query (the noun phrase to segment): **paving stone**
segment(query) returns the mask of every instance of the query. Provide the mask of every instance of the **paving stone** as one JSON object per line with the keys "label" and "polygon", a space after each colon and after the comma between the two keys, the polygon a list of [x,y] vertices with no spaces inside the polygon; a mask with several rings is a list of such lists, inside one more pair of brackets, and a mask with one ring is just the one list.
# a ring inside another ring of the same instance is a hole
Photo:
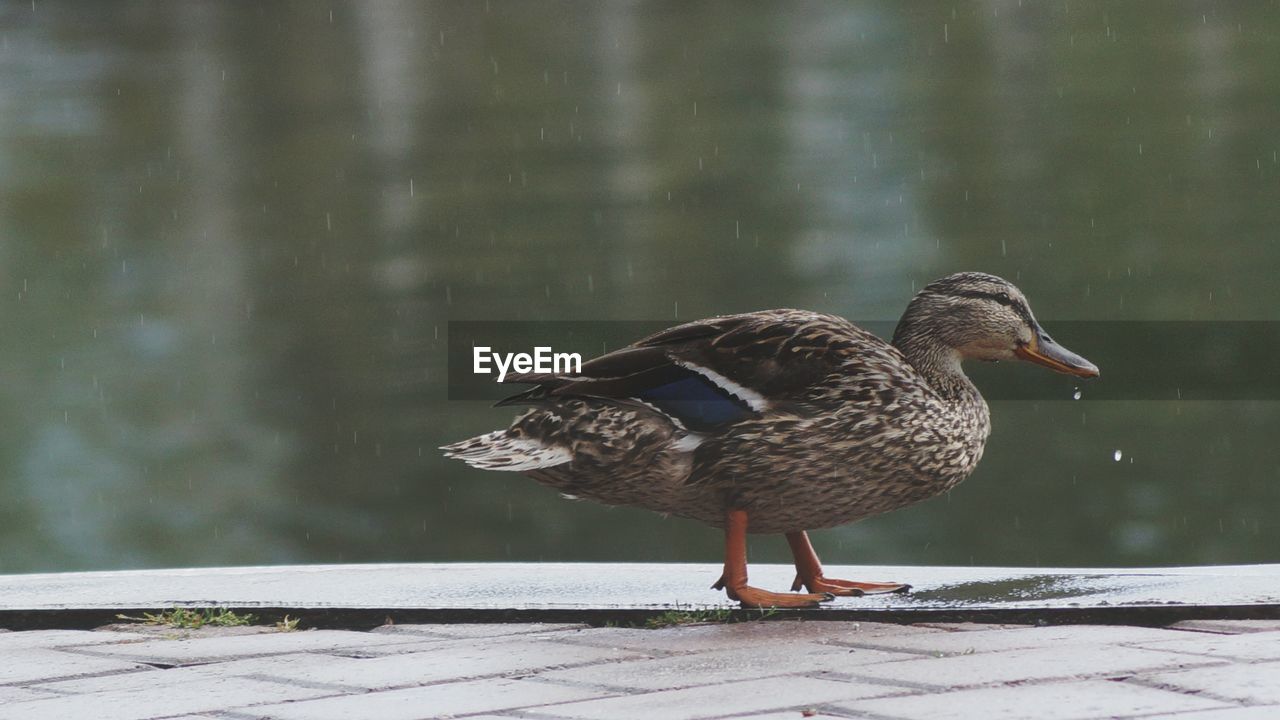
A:
{"label": "paving stone", "polygon": [[147,639],[146,635],[133,633],[71,630],[32,630],[28,631],[0,633],[0,653],[23,648],[55,648],[141,641]]}
{"label": "paving stone", "polygon": [[495,714],[473,715],[467,715],[465,720],[525,720],[529,715],[521,711],[521,715],[503,715]]}
{"label": "paving stone", "polygon": [[241,708],[252,705],[313,698],[331,694],[332,691],[285,685],[241,678],[214,678],[201,683],[195,689],[189,684],[161,685],[142,693],[132,689],[64,696],[0,705],[0,720],[81,720],[88,717],[97,720],[142,720],[179,715]]}
{"label": "paving stone", "polygon": [[603,662],[622,659],[647,657],[636,653],[601,648],[552,643],[543,640],[512,638],[452,645],[422,652],[337,663],[324,667],[306,667],[295,671],[285,668],[266,674],[281,681],[300,680],[313,683],[324,683],[362,689],[384,689],[479,677],[534,672],[561,666]]}
{"label": "paving stone", "polygon": [[374,629],[375,633],[397,634],[406,633],[445,638],[483,638],[530,634],[537,634],[571,630],[581,630],[590,627],[581,623],[486,623],[484,624],[435,624],[387,625]]}
{"label": "paving stone", "polygon": [[982,718],[986,720],[1019,720],[1030,717],[1040,720],[1081,720],[1092,718],[1171,713],[1227,706],[1219,701],[1108,681],[1079,681],[1073,682],[973,689],[926,695],[887,698],[835,704],[839,709],[857,716],[865,714],[877,717],[911,720],[938,720]]}
{"label": "paving stone", "polygon": [[483,680],[479,681],[451,683],[267,706],[238,710],[250,717],[278,720],[351,720],[355,718],[376,718],[380,720],[418,720],[432,717],[501,711],[535,707],[541,713],[547,710],[537,706],[575,701],[605,695],[602,691],[562,686],[525,680]]}
{"label": "paving stone", "polygon": [[1184,692],[1203,693],[1210,696],[1257,704],[1280,704],[1280,662],[1226,665],[1201,668],[1179,672],[1170,672],[1144,676],[1139,680],[1144,684],[1170,688]]}
{"label": "paving stone", "polygon": [[404,638],[405,642],[393,644],[382,644],[363,646],[355,646],[333,649],[330,654],[346,658],[359,659],[375,658],[393,655],[432,651],[438,651],[451,646],[463,646],[471,641],[461,641],[451,638],[428,638],[424,636],[414,636],[406,633],[396,637]]}
{"label": "paving stone", "polygon": [[1217,635],[1205,633],[1186,634],[1178,639],[1164,642],[1142,643],[1145,648],[1206,656],[1256,661],[1261,660],[1280,660],[1280,632],[1259,632],[1233,635]]}
{"label": "paving stone", "polygon": [[1273,620],[1263,619],[1261,620],[1194,620],[1182,621],[1169,626],[1172,629],[1227,634],[1235,634],[1257,632],[1280,631],[1280,620]]}
{"label": "paving stone", "polygon": [[538,712],[535,708],[533,711],[523,711],[517,710],[512,712],[520,714],[494,714],[472,715],[467,715],[464,720],[523,720],[531,716],[536,717]]}
{"label": "paving stone", "polygon": [[[906,654],[810,643],[794,644],[786,643],[665,657],[649,660],[639,660],[544,672],[538,677],[552,681],[580,683],[618,688],[654,690],[670,689],[786,674],[855,673],[858,666],[914,657]],[[899,689],[883,685],[884,695]]]}
{"label": "paving stone", "polygon": [[551,640],[656,653],[684,653],[746,647],[759,644],[833,641],[863,639],[881,636],[944,633],[940,630],[895,624],[825,621],[765,621],[734,623],[714,623],[649,630],[633,628],[595,628],[554,634]]}
{"label": "paving stone", "polygon": [[5,650],[0,665],[0,685],[32,684],[43,681],[96,674],[130,672],[148,667],[135,662],[120,659],[96,657],[77,653],[41,648],[29,648],[11,651]]}
{"label": "paving stone", "polygon": [[[1243,662],[1280,659],[1280,633],[1262,621],[1220,621],[1233,624],[1171,629],[1083,626],[1019,628],[968,624],[893,625],[876,623],[768,621],[675,627],[659,630],[596,628],[560,624],[391,626],[372,632],[319,631],[281,634],[264,627],[247,636],[163,640],[127,630],[0,632],[0,719],[82,717],[138,720],[187,713],[186,720],[224,718],[433,717],[443,714],[491,713],[489,720],[528,718],[747,716],[763,720],[799,719],[804,708],[876,718],[1025,717],[1029,707],[1046,720],[1142,714],[1190,720],[1245,720],[1280,717],[1280,662]],[[1064,678],[1134,674],[1128,682]],[[947,689],[964,686],[941,697],[921,695],[921,689]],[[132,662],[143,659],[182,667],[160,669]],[[1273,707],[1237,708],[1232,702],[1270,703]],[[1001,687],[971,686],[1046,680],[1035,684]],[[498,677],[535,673],[537,678]]]}
{"label": "paving stone", "polygon": [[[180,715],[177,717],[165,717],[165,720],[221,720],[217,715]],[[467,717],[467,720],[475,720],[474,717]]]}
{"label": "paving stone", "polygon": [[937,629],[955,632],[974,631],[1004,630],[1033,628],[1038,626],[1032,624],[996,623],[976,623],[970,622],[940,623],[914,623],[913,626],[917,627]]}
{"label": "paving stone", "polygon": [[686,720],[792,709],[805,709],[842,700],[851,700],[881,693],[884,688],[858,683],[850,683],[799,677],[776,677],[615,697],[541,708],[538,713],[559,718],[579,718],[620,720],[662,718],[666,720]]}
{"label": "paving stone", "polygon": [[[1275,720],[1280,717],[1280,705],[1244,707],[1183,713],[1172,716],[1172,720]],[[466,720],[475,720],[473,717]]]}
{"label": "paving stone", "polygon": [[[845,720],[844,717],[838,717],[834,715],[825,715],[811,708],[805,708],[805,710],[787,710],[780,712],[767,712],[763,715],[734,715],[732,720]],[[467,720],[475,720],[474,717],[467,717]],[[809,715],[811,711],[814,715]]]}
{"label": "paving stone", "polygon": [[342,648],[374,646],[381,644],[396,644],[413,641],[413,638],[363,632],[327,630],[285,633],[277,632],[261,634],[193,639],[161,640],[149,640],[145,642],[94,648],[93,652],[126,659],[133,659],[151,663],[172,665],[193,664],[246,657],[290,653],[302,651],[327,652]]}
{"label": "paving stone", "polygon": [[1213,661],[1208,658],[1193,658],[1183,655],[1119,646],[1065,645],[982,654],[979,658],[963,655],[892,662],[855,669],[855,676],[936,688],[957,687],[995,683],[1106,675],[1144,671],[1170,670]]}
{"label": "paving stone", "polygon": [[16,687],[0,687],[0,707],[10,703],[46,698],[51,696],[50,694],[36,691],[28,688]]}
{"label": "paving stone", "polygon": [[1089,644],[1095,645],[1146,642],[1186,638],[1186,632],[1139,627],[1064,625],[1058,626],[984,631],[980,630],[901,636],[883,636],[841,643],[895,651],[935,654],[969,654],[1038,647]]}
{"label": "paving stone", "polygon": [[261,676],[287,669],[291,676],[301,683],[319,683],[309,677],[308,672],[321,669],[331,672],[358,662],[349,658],[317,653],[298,653],[296,654],[259,657],[164,669],[151,669],[147,671],[67,680],[28,686],[33,688],[61,693],[87,693],[126,690],[144,691],[162,685],[177,685],[202,682],[215,678],[249,677],[263,680]]}
{"label": "paving stone", "polygon": [[117,623],[96,628],[94,632],[123,632],[143,636],[148,639],[160,638],[167,639],[190,639],[244,635],[271,634],[279,631],[272,625],[215,626],[209,625],[196,628],[177,628],[172,626],[139,622],[130,623]]}

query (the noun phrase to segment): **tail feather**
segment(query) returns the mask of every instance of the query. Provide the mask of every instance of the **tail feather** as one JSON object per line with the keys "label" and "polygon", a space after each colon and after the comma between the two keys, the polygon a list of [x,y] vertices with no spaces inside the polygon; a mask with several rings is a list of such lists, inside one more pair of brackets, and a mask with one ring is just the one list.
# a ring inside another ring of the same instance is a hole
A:
{"label": "tail feather", "polygon": [[441,447],[446,457],[461,460],[471,466],[482,469],[506,471],[528,471],[556,466],[571,461],[573,456],[568,449],[551,445],[526,437],[515,437],[506,430],[500,430]]}

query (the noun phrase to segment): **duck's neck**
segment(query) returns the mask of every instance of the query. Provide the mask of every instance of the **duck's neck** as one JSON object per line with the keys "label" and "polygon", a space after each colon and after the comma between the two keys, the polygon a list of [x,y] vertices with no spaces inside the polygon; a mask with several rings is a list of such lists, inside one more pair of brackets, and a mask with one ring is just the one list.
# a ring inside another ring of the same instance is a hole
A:
{"label": "duck's neck", "polygon": [[928,327],[920,327],[904,318],[895,333],[892,344],[903,353],[907,360],[925,379],[934,390],[945,399],[958,402],[971,401],[980,396],[976,388],[963,371],[959,352],[939,341]]}

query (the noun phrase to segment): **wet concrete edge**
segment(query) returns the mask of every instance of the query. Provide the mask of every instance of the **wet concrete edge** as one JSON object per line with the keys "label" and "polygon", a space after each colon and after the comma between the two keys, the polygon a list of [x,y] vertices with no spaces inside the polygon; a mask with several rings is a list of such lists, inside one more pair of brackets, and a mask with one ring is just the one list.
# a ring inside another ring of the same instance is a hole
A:
{"label": "wet concrete edge", "polygon": [[[716,615],[719,621],[794,620],[817,621],[854,621],[903,624],[924,623],[994,623],[1048,625],[1092,624],[1160,627],[1184,620],[1280,619],[1280,604],[1252,604],[1248,605],[1141,605],[1096,607],[1020,608],[977,607],[948,609],[928,608],[873,609],[869,608],[828,608],[768,611],[733,609],[726,616]],[[277,607],[232,604],[215,606],[257,616],[257,623],[273,623],[286,617],[301,619],[300,628],[367,629],[388,624],[527,623],[581,623],[594,626],[642,626],[647,620],[675,611],[699,612],[702,608],[663,607],[650,609],[618,608],[429,608],[417,609],[393,608]],[[15,630],[52,629],[89,629],[119,622],[119,615],[141,617],[143,613],[163,610],[169,607],[147,607],[39,609],[0,609],[0,628]],[[182,604],[181,607],[215,607],[208,604]]]}

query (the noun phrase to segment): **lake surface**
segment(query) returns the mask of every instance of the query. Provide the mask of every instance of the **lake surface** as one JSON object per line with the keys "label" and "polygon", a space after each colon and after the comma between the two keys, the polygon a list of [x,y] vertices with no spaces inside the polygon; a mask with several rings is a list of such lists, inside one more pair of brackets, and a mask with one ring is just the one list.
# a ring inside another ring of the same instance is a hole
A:
{"label": "lake surface", "polygon": [[[0,5],[0,416],[0,572],[316,562],[544,560],[719,561],[720,532],[688,521],[568,501],[522,477],[475,471],[440,457],[436,446],[504,425],[513,413],[450,390],[449,324],[490,321],[668,324],[721,313],[790,306],[833,312],[887,329],[922,285],[955,270],[987,270],[1017,282],[1050,333],[1103,368],[1090,384],[1024,367],[975,367],[976,380],[992,400],[993,434],[977,473],[946,497],[814,536],[830,563],[1118,566],[1276,561],[1280,538],[1280,404],[1272,371],[1280,348],[1280,16],[1272,5],[1053,2],[793,4],[451,3],[62,3],[40,0]],[[753,560],[787,560],[780,539],[753,539]],[[1170,366],[1159,389],[1135,387]]]}

